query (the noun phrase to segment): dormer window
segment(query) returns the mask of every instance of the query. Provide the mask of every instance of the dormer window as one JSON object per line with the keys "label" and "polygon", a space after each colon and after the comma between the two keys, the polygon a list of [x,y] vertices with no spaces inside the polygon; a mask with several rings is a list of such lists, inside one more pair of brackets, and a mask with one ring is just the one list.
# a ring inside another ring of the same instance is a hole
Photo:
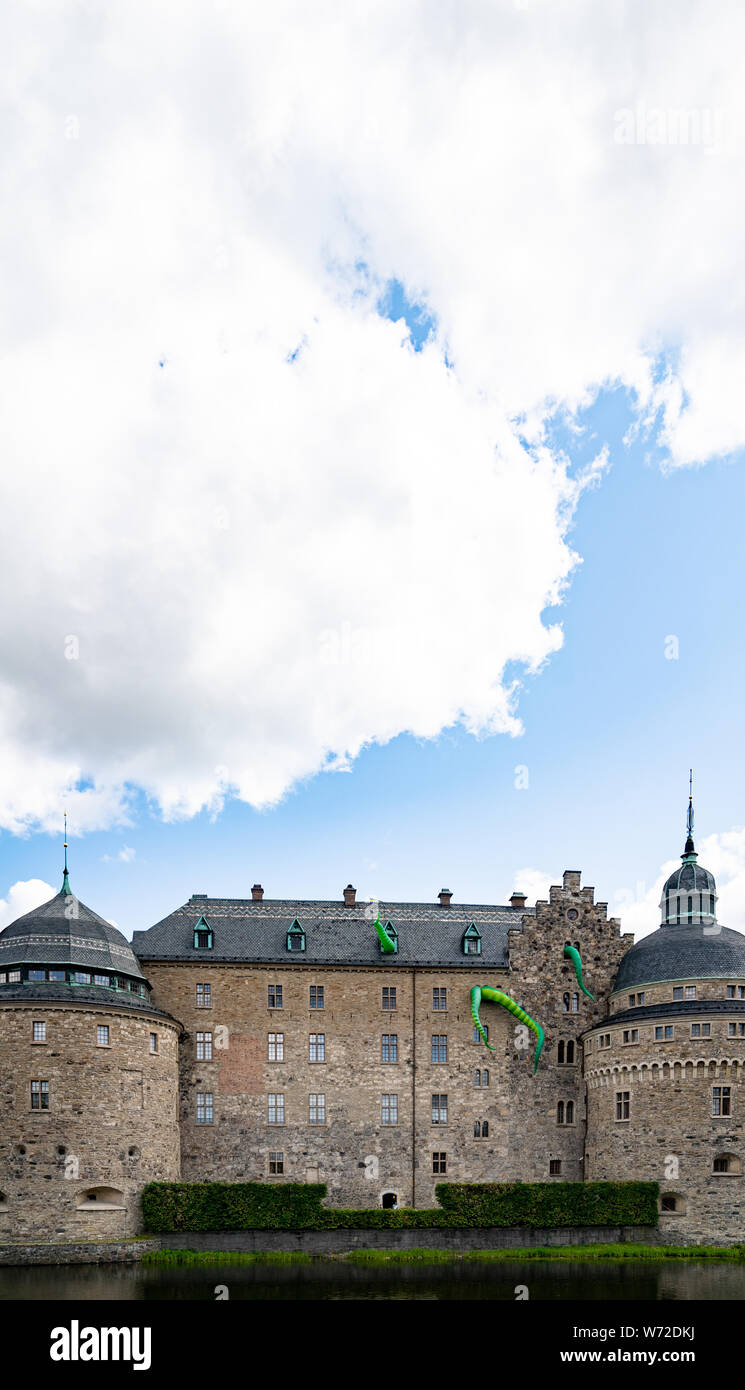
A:
{"label": "dormer window", "polygon": [[472,922],[464,933],[462,940],[462,948],[464,954],[481,955],[482,940],[481,935],[476,925]]}
{"label": "dormer window", "polygon": [[290,928],[288,931],[286,945],[288,951],[301,952],[305,951],[306,947],[306,937],[298,919],[294,919]]}
{"label": "dormer window", "polygon": [[194,935],[193,944],[195,949],[213,949],[213,932],[204,916],[201,916],[194,928]]}

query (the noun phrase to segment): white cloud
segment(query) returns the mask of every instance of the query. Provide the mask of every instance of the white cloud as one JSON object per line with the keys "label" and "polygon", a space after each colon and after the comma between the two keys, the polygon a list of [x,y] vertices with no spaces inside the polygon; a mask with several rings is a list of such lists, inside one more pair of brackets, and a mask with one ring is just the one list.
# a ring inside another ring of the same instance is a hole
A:
{"label": "white cloud", "polygon": [[[641,427],[660,430],[677,466],[742,446],[745,423],[738,405],[743,310],[732,292],[741,262],[745,184],[739,175],[745,14],[692,1],[671,22],[652,6],[627,19],[592,2],[516,5],[317,4],[148,6],[137,0],[111,10],[43,0],[6,16],[4,203],[15,210],[0,237],[5,282],[2,428],[5,593],[13,593],[0,618],[0,825],[55,829],[64,799],[76,831],[127,823],[132,791],[143,788],[167,817],[219,809],[228,794],[265,806],[321,767],[348,767],[364,744],[406,731],[427,738],[460,720],[471,732],[519,732],[518,689],[502,677],[507,661],[536,672],[562,641],[555,614],[576,561],[566,541],[573,508],[607,463],[604,452],[579,483],[541,441],[547,413],[585,406],[602,384],[624,383],[638,398]],[[414,354],[405,331],[376,314],[377,296],[393,276],[428,306],[439,327],[422,353]],[[689,145],[652,144],[636,105],[723,113]],[[633,108],[636,144],[617,144],[618,111]]]}
{"label": "white cloud", "polygon": [[7,894],[7,898],[0,899],[0,930],[28,912],[48,901],[55,896],[56,890],[39,878],[25,881],[19,881],[12,885]]}
{"label": "white cloud", "polygon": [[124,846],[115,855],[104,854],[101,858],[102,862],[107,863],[121,862],[122,863],[129,863],[133,862],[136,856],[136,850],[128,846]]}
{"label": "white cloud", "polygon": [[518,871],[514,878],[514,882],[507,895],[505,901],[508,901],[511,891],[521,892],[526,895],[526,906],[533,907],[537,901],[542,900],[549,901],[550,886],[561,884],[562,880],[562,874],[552,876],[534,868],[526,868]]}
{"label": "white cloud", "polygon": [[[718,894],[717,919],[722,926],[745,932],[745,829],[734,828],[728,831],[714,833],[696,842],[698,862],[714,874]],[[660,903],[664,883],[674,869],[680,866],[680,858],[673,858],[662,864],[653,884],[648,886],[644,881],[618,889],[608,907],[610,914],[621,918],[622,931],[634,933],[636,941],[657,930],[661,922]]]}

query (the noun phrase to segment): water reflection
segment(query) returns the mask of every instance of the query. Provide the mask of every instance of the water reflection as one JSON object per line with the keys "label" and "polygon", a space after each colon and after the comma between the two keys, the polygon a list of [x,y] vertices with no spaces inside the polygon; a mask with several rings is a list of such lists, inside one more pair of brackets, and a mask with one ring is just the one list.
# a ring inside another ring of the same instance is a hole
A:
{"label": "water reflection", "polygon": [[514,1301],[517,1284],[527,1285],[530,1300],[740,1300],[745,1298],[745,1265],[699,1262],[606,1262],[507,1261],[492,1265],[468,1263],[382,1267],[356,1266],[319,1258],[311,1264],[280,1266],[223,1265],[168,1267],[143,1265],[0,1268],[0,1300],[213,1300],[217,1284],[227,1285],[231,1300],[498,1300]]}

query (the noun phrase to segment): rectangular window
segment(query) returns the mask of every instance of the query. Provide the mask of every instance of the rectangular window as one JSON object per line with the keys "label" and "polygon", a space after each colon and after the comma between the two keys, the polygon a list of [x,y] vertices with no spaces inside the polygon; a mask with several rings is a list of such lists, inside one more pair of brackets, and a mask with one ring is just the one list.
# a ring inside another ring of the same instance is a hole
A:
{"label": "rectangular window", "polygon": [[637,1005],[640,1007],[644,1006],[645,1000],[645,992],[642,991],[637,993]]}
{"label": "rectangular window", "polygon": [[38,982],[45,981],[46,977],[46,973],[45,970],[30,968],[28,972],[28,977],[29,981]]}
{"label": "rectangular window", "polygon": [[447,1094],[432,1094],[432,1124],[447,1124],[447,1103],[448,1099]]}
{"label": "rectangular window", "polygon": [[683,987],[673,987],[673,1000],[683,1000],[684,994]]}
{"label": "rectangular window", "polygon": [[269,1152],[269,1175],[282,1175],[284,1172],[283,1152]]}
{"label": "rectangular window", "polygon": [[447,1007],[447,987],[433,987],[433,1011],[446,1011]]}
{"label": "rectangular window", "polygon": [[284,1033],[268,1033],[268,1060],[274,1062],[284,1060]]}
{"label": "rectangular window", "polygon": [[669,1025],[659,1026],[659,1025],[655,1027],[655,1041],[666,1040],[670,1040],[674,1038],[674,1025]]}
{"label": "rectangular window", "polygon": [[150,1036],[150,1052],[155,1054],[158,1050],[158,1037],[157,1033],[151,1031]]}
{"label": "rectangular window", "polygon": [[213,1059],[213,1037],[212,1032],[198,1032],[196,1034],[196,1060],[201,1061]]}
{"label": "rectangular window", "polygon": [[636,1003],[636,995],[633,993],[629,995],[628,1003],[631,1008],[635,1007]]}
{"label": "rectangular window", "polygon": [[33,1024],[32,1038],[34,1042],[46,1042],[46,1022],[34,1022]]}
{"label": "rectangular window", "polygon": [[433,1174],[446,1174],[447,1170],[447,1154],[444,1152],[433,1152]]}
{"label": "rectangular window", "polygon": [[[482,1036],[477,1026],[474,1025],[473,1034],[473,1038],[474,1042],[478,1042],[482,1041]],[[488,1042],[489,1032],[488,1025],[482,1025],[485,1036]]]}
{"label": "rectangular window", "polygon": [[207,983],[196,983],[196,1007],[211,1007],[211,984]]}
{"label": "rectangular window", "polygon": [[741,1022],[728,1022],[728,1036],[732,1037],[735,1036],[745,1036],[745,1023]]}
{"label": "rectangular window", "polygon": [[324,986],[310,985],[310,1009],[324,1009]]}
{"label": "rectangular window", "polygon": [[309,1061],[313,1063],[319,1062],[325,1062],[325,1034],[320,1033],[309,1035]]}
{"label": "rectangular window", "polygon": [[[50,981],[59,982],[64,982],[66,979],[66,972],[63,970],[50,970],[48,977]],[[107,985],[108,983],[108,977],[104,977],[106,980]]]}
{"label": "rectangular window", "polygon": [[382,989],[382,1006],[383,1010],[396,1010],[397,1006],[396,997],[396,987],[390,987],[384,986]]}
{"label": "rectangular window", "polygon": [[728,998],[736,998],[736,989],[734,985],[728,985],[726,988],[726,993]]}
{"label": "rectangular window", "polygon": [[197,1111],[196,1116],[197,1124],[213,1124],[213,1093],[201,1093],[197,1092]]}
{"label": "rectangular window", "polygon": [[606,1033],[599,1036],[599,1047],[602,1048],[611,1047],[612,1037],[611,1033]]}
{"label": "rectangular window", "polygon": [[309,1124],[314,1125],[325,1124],[325,1095],[319,1094],[311,1094],[309,1097]]}
{"label": "rectangular window", "polygon": [[549,1176],[559,1176],[561,1173],[561,1160],[555,1159],[549,1160]]}
{"label": "rectangular window", "polygon": [[628,1120],[630,1117],[630,1091],[621,1091],[616,1093],[616,1120]]}
{"label": "rectangular window", "polygon": [[73,975],[73,982],[79,984],[91,984],[91,977],[89,973],[85,972],[75,972]]}
{"label": "rectangular window", "polygon": [[31,1106],[32,1110],[49,1110],[49,1080],[31,1080]]}
{"label": "rectangular window", "polygon": [[393,1062],[397,1062],[397,1035],[393,1034],[383,1034],[381,1040],[381,1061],[385,1063]]}
{"label": "rectangular window", "polygon": [[97,1046],[109,1046],[109,1026],[105,1025],[97,1025]]}
{"label": "rectangular window", "polygon": [[710,1023],[695,1023],[691,1025],[691,1038],[711,1037],[711,1027]]}
{"label": "rectangular window", "polygon": [[8,983],[14,983],[21,981],[21,970],[11,970],[8,974]]}
{"label": "rectangular window", "polygon": [[623,1040],[624,1044],[629,1044],[638,1043],[639,1038],[638,1029],[628,1029],[623,1031]]}
{"label": "rectangular window", "polygon": [[383,1094],[381,1098],[381,1121],[382,1125],[394,1125],[398,1123],[398,1094]]}
{"label": "rectangular window", "polygon": [[731,1087],[713,1087],[713,1107],[712,1112],[713,1116],[729,1116],[731,1112]]}
{"label": "rectangular window", "polygon": [[276,984],[270,984],[268,987],[268,1009],[278,1009],[283,1007],[283,1002],[282,985]]}
{"label": "rectangular window", "polygon": [[696,985],[692,986],[685,986],[685,999],[696,999]]}
{"label": "rectangular window", "polygon": [[447,1063],[447,1035],[432,1035],[431,1044],[431,1060],[435,1063]]}
{"label": "rectangular window", "polygon": [[94,984],[107,987],[109,986],[109,979],[108,975],[94,974]]}
{"label": "rectangular window", "polygon": [[283,1124],[285,1117],[285,1099],[284,1094],[269,1093],[268,1098],[267,1120],[269,1124]]}

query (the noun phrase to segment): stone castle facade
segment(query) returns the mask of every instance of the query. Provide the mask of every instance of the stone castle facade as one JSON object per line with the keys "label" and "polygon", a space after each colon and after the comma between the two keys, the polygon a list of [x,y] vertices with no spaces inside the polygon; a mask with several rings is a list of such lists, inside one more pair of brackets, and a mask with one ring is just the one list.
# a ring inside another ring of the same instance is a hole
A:
{"label": "stone castle facade", "polygon": [[[433,1206],[440,1181],[646,1179],[660,1182],[662,1239],[678,1242],[745,1240],[742,1169],[745,1042],[745,936],[717,923],[715,880],[698,862],[690,835],[680,865],[664,887],[661,926],[635,946],[574,870],[531,910],[517,893],[506,906],[458,905],[444,889],[436,904],[359,904],[350,885],[339,902],[265,900],[260,885],[244,901],[195,895],[154,927],[126,938],[72,895],[66,873],[60,894],[0,932],[0,1240],[118,1238],[141,1230],[140,1192],[149,1180],[322,1181],[333,1206]],[[501,990],[542,1026],[546,1040],[534,1075],[534,1034],[497,1003],[480,1004],[490,1051],[473,1024],[470,991],[474,984]],[[393,947],[383,952],[373,919],[377,916]],[[583,975],[579,980],[566,946],[579,950]]]}

